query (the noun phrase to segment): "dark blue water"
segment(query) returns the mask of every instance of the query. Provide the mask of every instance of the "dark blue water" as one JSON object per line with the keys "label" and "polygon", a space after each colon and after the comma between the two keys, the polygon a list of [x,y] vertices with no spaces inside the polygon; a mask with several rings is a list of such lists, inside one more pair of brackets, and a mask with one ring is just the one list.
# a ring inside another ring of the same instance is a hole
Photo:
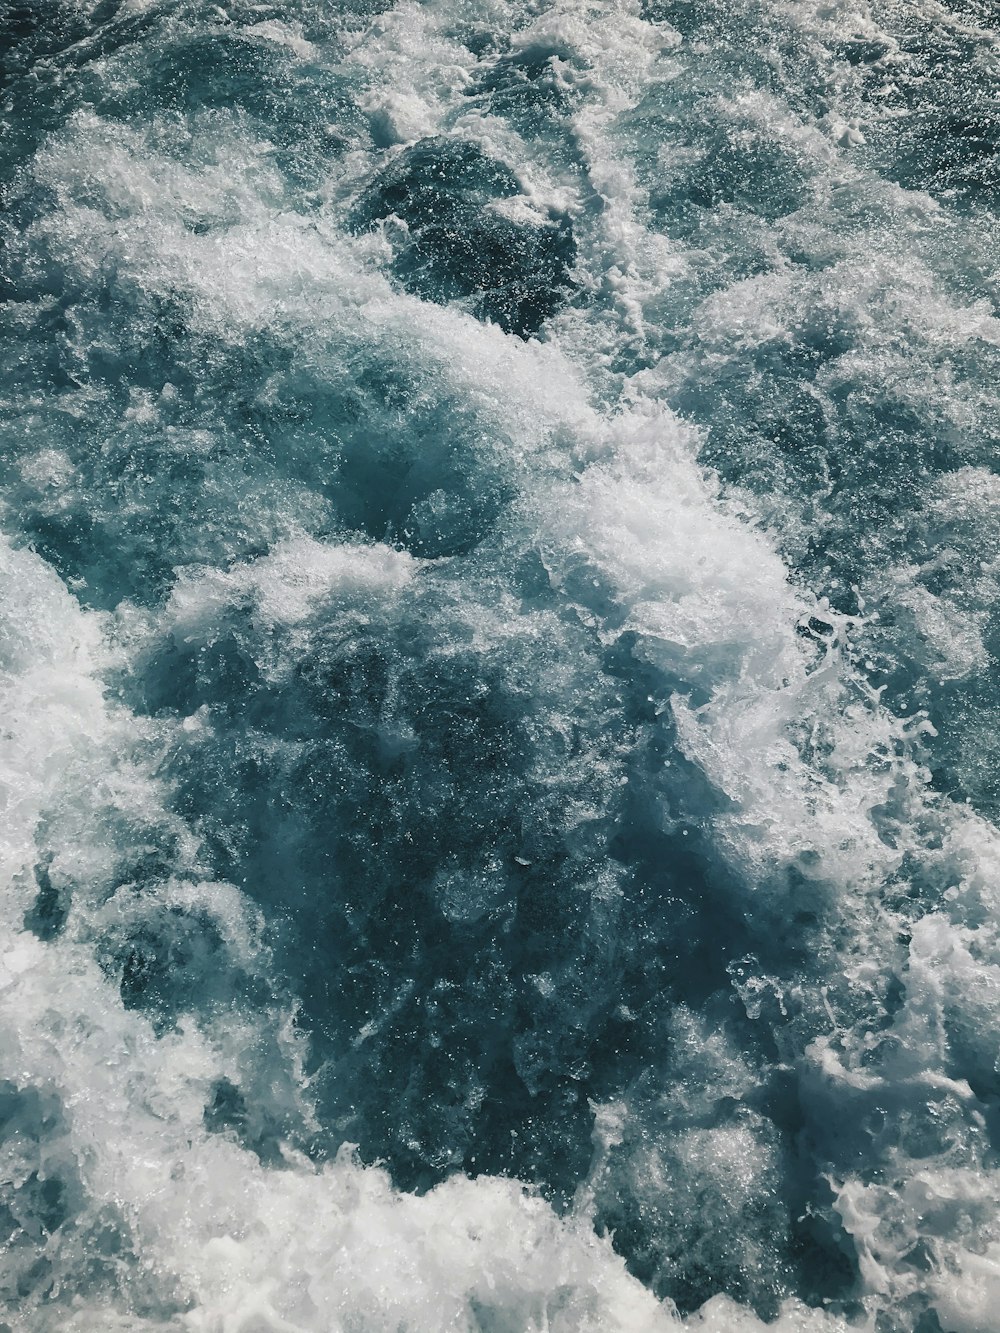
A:
{"label": "dark blue water", "polygon": [[992,1333],[1000,1306],[998,1007],[1000,455],[997,205],[1000,192],[1000,33],[986,1],[434,0],[201,4],[166,0],[23,0],[0,5],[0,661],[5,935],[0,964],[0,1305],[10,1330],[194,1330],[198,1333],[593,1330]]}

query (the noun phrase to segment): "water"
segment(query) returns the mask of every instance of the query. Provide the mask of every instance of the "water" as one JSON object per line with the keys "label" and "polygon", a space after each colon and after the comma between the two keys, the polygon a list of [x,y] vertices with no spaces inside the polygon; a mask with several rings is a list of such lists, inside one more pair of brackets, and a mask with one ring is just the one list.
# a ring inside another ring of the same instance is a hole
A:
{"label": "water", "polygon": [[998,1004],[1000,524],[996,206],[1000,192],[1000,41],[987,0],[431,0],[198,4],[176,0],[11,0],[0,6],[0,376],[3,953],[0,957],[0,1328],[248,1333],[701,1329],[706,1333],[991,1333],[1000,1307]]}

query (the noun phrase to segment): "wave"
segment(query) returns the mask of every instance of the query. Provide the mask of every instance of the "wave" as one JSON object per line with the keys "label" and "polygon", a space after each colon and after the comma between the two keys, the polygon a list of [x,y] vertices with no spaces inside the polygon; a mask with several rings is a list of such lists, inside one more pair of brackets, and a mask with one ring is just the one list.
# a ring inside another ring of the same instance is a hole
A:
{"label": "wave", "polygon": [[871,1329],[988,1333],[1000,1298],[997,1143],[996,549],[995,34],[985,6],[779,4],[779,0],[251,5],[65,0],[4,11],[0,447],[4,486],[0,654],[4,743],[0,1302],[10,1329],[377,1330]]}

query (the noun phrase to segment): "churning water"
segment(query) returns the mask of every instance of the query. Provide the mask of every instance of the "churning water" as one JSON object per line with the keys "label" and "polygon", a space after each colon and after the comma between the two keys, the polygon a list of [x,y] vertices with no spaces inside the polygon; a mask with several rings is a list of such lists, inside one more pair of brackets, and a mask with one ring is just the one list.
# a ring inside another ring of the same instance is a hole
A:
{"label": "churning water", "polygon": [[704,1331],[987,1333],[1000,1327],[1000,475],[1000,95],[1000,41],[991,0],[4,0],[0,5],[0,314],[2,929],[0,964],[0,1328],[211,1333]]}

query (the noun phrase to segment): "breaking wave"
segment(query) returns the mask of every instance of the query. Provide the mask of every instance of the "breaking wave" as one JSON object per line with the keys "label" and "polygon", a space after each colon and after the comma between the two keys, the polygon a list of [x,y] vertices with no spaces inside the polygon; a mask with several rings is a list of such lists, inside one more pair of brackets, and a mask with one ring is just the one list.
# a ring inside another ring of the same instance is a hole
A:
{"label": "breaking wave", "polygon": [[0,7],[0,518],[0,876],[0,1303],[8,1330],[272,1333],[702,1329],[705,1333],[991,1333],[1000,1307],[1000,684],[1000,335],[996,209],[1000,196],[1000,38],[985,0],[275,0],[13,0]]}

